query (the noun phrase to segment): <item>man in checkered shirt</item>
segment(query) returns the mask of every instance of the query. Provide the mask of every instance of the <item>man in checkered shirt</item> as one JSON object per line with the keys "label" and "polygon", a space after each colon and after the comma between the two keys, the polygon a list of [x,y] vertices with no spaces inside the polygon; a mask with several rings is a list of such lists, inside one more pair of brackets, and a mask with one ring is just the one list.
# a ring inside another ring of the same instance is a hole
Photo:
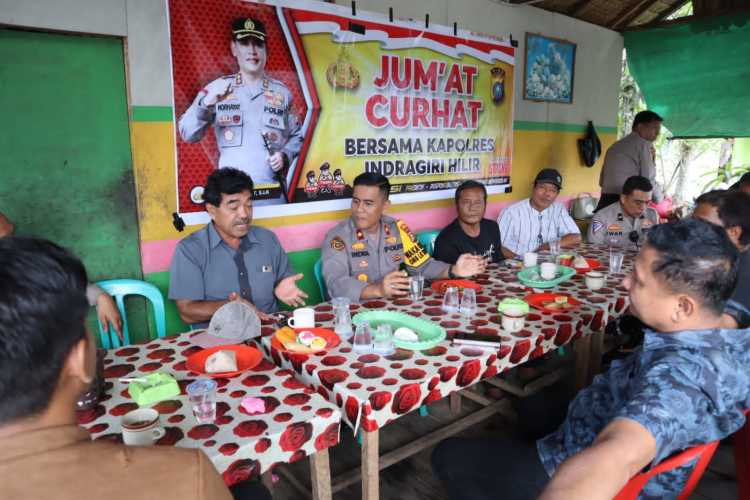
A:
{"label": "man in checkered shirt", "polygon": [[507,258],[523,257],[526,252],[549,250],[549,241],[560,240],[561,248],[572,248],[581,243],[580,230],[561,203],[555,201],[562,186],[562,177],[556,169],[543,169],[536,176],[531,197],[518,202],[506,208],[498,217],[503,255]]}

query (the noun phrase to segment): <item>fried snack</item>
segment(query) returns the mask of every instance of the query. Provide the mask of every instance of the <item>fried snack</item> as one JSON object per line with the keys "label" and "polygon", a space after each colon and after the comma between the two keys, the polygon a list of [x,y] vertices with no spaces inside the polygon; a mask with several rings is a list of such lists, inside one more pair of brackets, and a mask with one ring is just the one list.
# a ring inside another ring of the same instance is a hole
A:
{"label": "fried snack", "polygon": [[297,343],[297,337],[296,333],[292,328],[288,327],[283,327],[275,332],[276,337],[282,345],[286,345],[288,343]]}

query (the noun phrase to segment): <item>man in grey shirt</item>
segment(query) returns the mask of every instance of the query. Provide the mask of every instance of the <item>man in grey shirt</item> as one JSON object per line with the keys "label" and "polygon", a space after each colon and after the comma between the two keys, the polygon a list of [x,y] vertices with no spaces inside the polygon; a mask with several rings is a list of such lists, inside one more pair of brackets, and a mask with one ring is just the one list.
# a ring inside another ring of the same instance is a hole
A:
{"label": "man in grey shirt", "polygon": [[212,222],[179,242],[171,263],[169,298],[175,300],[181,319],[197,328],[205,327],[216,310],[229,301],[241,301],[252,307],[262,319],[277,310],[277,298],[289,306],[303,305],[307,295],[297,287],[296,283],[304,274],[293,274],[287,257],[276,236],[269,230],[251,225],[253,182],[247,174],[234,168],[217,169],[209,176],[204,191],[204,200]]}
{"label": "man in grey shirt", "polygon": [[632,127],[632,132],[612,145],[607,151],[600,176],[601,196],[595,212],[618,201],[622,187],[627,179],[633,176],[644,176],[653,184],[653,197],[656,202],[661,201],[662,197],[661,191],[655,180],[655,167],[653,142],[658,138],[663,120],[659,115],[651,111],[642,111],[635,115]]}

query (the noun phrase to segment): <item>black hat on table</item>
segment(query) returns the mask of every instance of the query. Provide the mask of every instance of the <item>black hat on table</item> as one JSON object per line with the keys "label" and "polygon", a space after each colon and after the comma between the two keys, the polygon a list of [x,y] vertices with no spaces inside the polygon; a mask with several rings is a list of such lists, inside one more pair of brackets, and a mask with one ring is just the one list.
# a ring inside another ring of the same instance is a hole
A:
{"label": "black hat on table", "polygon": [[264,43],[266,38],[266,32],[264,24],[260,21],[253,18],[236,18],[232,24],[232,39],[238,41],[250,38],[254,38]]}
{"label": "black hat on table", "polygon": [[556,186],[559,191],[562,187],[562,177],[556,169],[547,168],[541,170],[537,175],[534,182],[535,186],[538,183],[550,183]]}

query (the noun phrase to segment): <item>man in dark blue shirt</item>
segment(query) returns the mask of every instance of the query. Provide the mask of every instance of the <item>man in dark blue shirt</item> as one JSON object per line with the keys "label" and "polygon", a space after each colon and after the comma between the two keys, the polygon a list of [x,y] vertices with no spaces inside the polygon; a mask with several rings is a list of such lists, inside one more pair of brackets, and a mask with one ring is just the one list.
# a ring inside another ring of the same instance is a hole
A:
{"label": "man in dark blue shirt", "polygon": [[502,258],[499,227],[496,221],[484,218],[486,208],[487,194],[485,186],[477,181],[470,180],[464,182],[456,189],[455,198],[457,213],[457,218],[440,232],[435,242],[435,249],[433,257],[437,260],[451,264],[455,264],[459,256],[466,253],[483,256],[491,262],[499,262]]}
{"label": "man in dark blue shirt", "polygon": [[[721,330],[724,305],[735,287],[737,252],[723,229],[700,220],[690,219],[654,227],[649,233],[647,242],[635,261],[634,272],[623,281],[629,293],[632,312],[653,329],[646,331],[644,343],[629,358],[614,362],[607,373],[597,376],[591,386],[581,391],[571,403],[564,423],[535,445],[507,440],[471,440],[454,438],[441,443],[433,454],[433,466],[438,476],[445,482],[450,498],[485,498],[524,499],[540,496],[544,499],[612,499],[635,474],[686,448],[727,437],[744,424],[743,410],[750,404],[750,336],[746,330]],[[681,490],[690,471],[689,466],[651,479],[640,498],[674,498]]]}

